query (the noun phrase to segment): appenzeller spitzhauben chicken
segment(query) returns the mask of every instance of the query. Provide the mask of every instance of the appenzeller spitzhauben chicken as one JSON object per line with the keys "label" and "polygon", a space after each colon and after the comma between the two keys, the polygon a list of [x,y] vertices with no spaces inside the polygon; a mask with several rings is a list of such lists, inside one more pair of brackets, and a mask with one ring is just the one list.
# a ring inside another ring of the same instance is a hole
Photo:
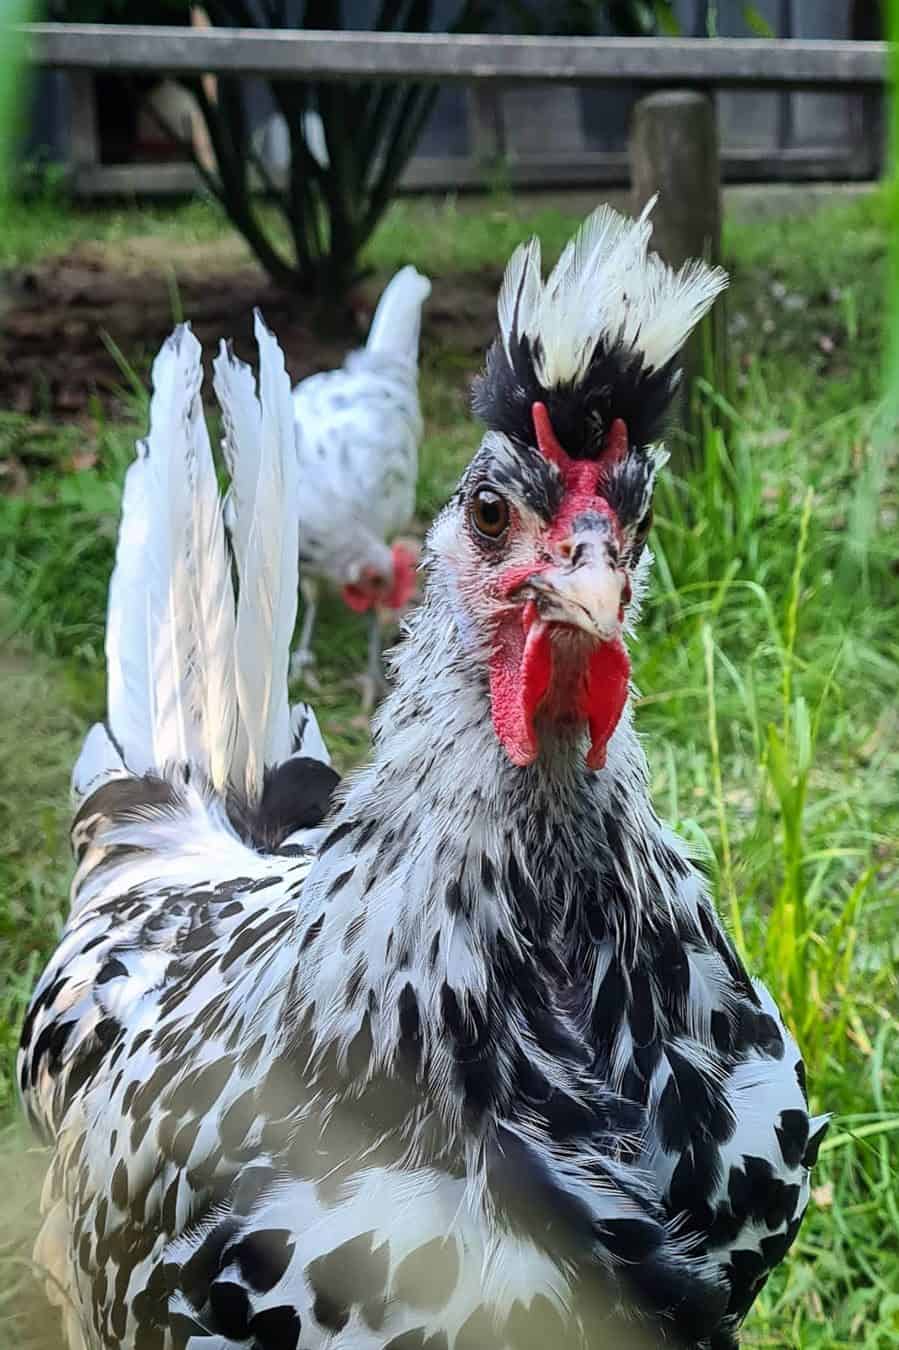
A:
{"label": "appenzeller spitzhauben chicken", "polygon": [[512,257],[499,300],[499,333],[474,398],[487,430],[467,472],[427,537],[427,593],[394,657],[394,686],[377,717],[371,762],[338,789],[310,711],[288,709],[286,679],[297,592],[296,521],[306,487],[294,453],[293,410],[280,352],[259,320],[260,384],[224,348],[215,368],[232,489],[237,601],[200,401],[201,355],[189,330],[179,329],[156,360],[150,434],[129,473],[108,617],[108,720],[90,733],[75,771],[77,871],[68,926],[33,998],[21,1041],[21,1087],[29,1115],[51,1150],[37,1254],[73,1350],[558,1350],[666,1344],[727,1350],[765,1278],[792,1244],[808,1200],[809,1171],[827,1121],[809,1118],[801,1057],[767,992],[746,973],[681,842],[654,814],[629,700],[628,638],[646,582],[652,486],[665,458],[656,444],[684,340],[726,282],[700,262],[674,274],[648,251],[650,225],[602,209],[588,220],[544,284],[536,242]]}

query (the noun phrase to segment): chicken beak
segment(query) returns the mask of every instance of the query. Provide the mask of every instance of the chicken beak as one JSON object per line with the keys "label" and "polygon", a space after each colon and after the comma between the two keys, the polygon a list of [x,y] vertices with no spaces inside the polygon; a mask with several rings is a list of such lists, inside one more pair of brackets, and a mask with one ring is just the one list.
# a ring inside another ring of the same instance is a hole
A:
{"label": "chicken beak", "polygon": [[527,588],[535,600],[540,619],[545,623],[557,623],[580,629],[602,643],[619,635],[623,614],[623,602],[626,585],[626,574],[616,566],[610,556],[608,530],[590,529],[578,531],[554,551],[558,560],[528,579]]}
{"label": "chicken beak", "polygon": [[[507,611],[498,626],[490,663],[491,708],[495,729],[513,763],[523,767],[533,763],[539,751],[538,715],[550,702],[549,716],[583,723],[590,737],[585,762],[594,771],[605,765],[607,744],[619,722],[628,697],[630,664],[621,636],[624,608],[630,599],[627,575],[618,565],[616,541],[607,521],[591,512],[591,519],[578,521],[561,543],[550,542],[550,562],[512,583],[504,597],[523,604]],[[559,629],[585,634],[587,643],[556,642]]]}

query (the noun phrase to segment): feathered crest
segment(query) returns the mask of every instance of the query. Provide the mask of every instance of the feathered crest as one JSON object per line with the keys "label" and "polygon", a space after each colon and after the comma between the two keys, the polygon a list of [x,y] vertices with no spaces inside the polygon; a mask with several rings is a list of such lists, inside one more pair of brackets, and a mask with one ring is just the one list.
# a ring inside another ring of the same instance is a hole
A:
{"label": "feathered crest", "polygon": [[474,409],[494,429],[531,442],[531,408],[535,402],[545,402],[558,439],[572,458],[594,458],[613,420],[624,419],[632,445],[651,442],[678,382],[676,359],[689,334],[727,284],[727,274],[700,261],[689,262],[676,272],[648,249],[654,198],[634,222],[604,205],[597,209],[569,242],[548,279],[542,282],[540,244],[536,238],[518,248],[509,263],[498,299],[499,335],[475,390]]}

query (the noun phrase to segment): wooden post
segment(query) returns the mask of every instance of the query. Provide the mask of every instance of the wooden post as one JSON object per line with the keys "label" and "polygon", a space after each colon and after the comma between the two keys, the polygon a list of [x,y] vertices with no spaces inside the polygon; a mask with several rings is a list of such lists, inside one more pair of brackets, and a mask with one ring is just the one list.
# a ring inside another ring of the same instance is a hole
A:
{"label": "wooden post", "polygon": [[475,156],[489,162],[494,161],[505,154],[505,132],[501,86],[493,81],[470,85],[467,89],[471,146]]}
{"label": "wooden post", "polygon": [[[850,123],[861,171],[858,176],[873,179],[881,175],[886,159],[886,125],[883,90],[876,89],[863,89],[851,105]],[[853,0],[850,17],[850,38],[862,42],[883,39],[883,10],[877,0]]]}
{"label": "wooden post", "polygon": [[71,94],[70,129],[70,160],[74,176],[76,191],[79,173],[83,170],[92,171],[100,162],[100,150],[93,74],[89,71],[70,71],[68,77]]}
{"label": "wooden post", "polygon": [[[713,263],[720,260],[721,236],[720,169],[716,115],[711,98],[695,90],[673,90],[650,94],[635,105],[630,142],[631,176],[635,212],[639,212],[656,192],[660,196],[653,213],[652,246],[674,268],[690,258],[704,257]],[[724,333],[723,306],[718,302],[704,334],[701,327],[689,343],[684,357],[684,380],[675,413],[694,439],[701,430],[693,414],[690,390],[696,374],[707,373],[718,383],[724,373],[723,348]],[[703,345],[711,339],[716,368],[709,372],[703,356]],[[687,440],[688,449],[696,441]]]}
{"label": "wooden post", "polygon": [[720,177],[717,127],[713,104],[707,96],[687,89],[649,94],[635,105],[630,146],[632,183],[635,209],[639,212],[656,191],[660,198],[653,214],[653,243],[656,250],[675,267],[690,257],[705,256],[716,262],[720,255]]}

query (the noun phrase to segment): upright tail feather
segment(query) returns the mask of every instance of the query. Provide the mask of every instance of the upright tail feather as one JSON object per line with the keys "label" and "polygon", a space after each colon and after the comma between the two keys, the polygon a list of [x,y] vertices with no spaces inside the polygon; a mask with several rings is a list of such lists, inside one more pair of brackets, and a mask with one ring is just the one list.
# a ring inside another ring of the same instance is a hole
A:
{"label": "upright tail feather", "polygon": [[[106,650],[108,674],[108,736],[95,729],[87,739],[72,784],[80,800],[98,784],[123,774],[163,774],[176,764],[198,770],[222,797],[234,790],[252,809],[262,798],[265,769],[289,758],[296,748],[287,693],[289,647],[296,615],[297,580],[298,474],[290,384],[279,347],[257,313],[256,330],[260,361],[259,392],[249,368],[224,347],[215,364],[214,386],[224,413],[224,452],[231,479],[232,541],[238,586],[237,598],[214,463],[200,397],[202,370],[200,346],[187,325],[178,326],[154,362],[149,432],[126,476],[115,567],[110,586]],[[308,711],[310,737],[319,735]]]}
{"label": "upright tail feather", "polygon": [[106,644],[109,726],[130,772],[161,771],[167,764],[189,762],[202,769],[220,792],[226,788],[238,715],[234,694],[234,601],[213,460],[200,399],[202,372],[200,345],[186,325],[180,325],[164,345],[154,363],[149,432],[126,476],[116,563],[110,586]]}
{"label": "upright tail feather", "polygon": [[370,329],[365,350],[407,361],[413,366],[417,366],[422,305],[431,292],[431,283],[427,277],[417,272],[413,266],[409,265],[402,268],[391,280],[380,298]]}
{"label": "upright tail feather", "polygon": [[243,775],[242,789],[251,805],[260,799],[265,766],[289,757],[292,745],[287,689],[290,642],[296,618],[298,586],[298,468],[291,390],[281,350],[256,311],[255,330],[260,356],[259,399],[248,367],[223,343],[214,366],[214,386],[224,414],[223,450],[231,479],[232,538],[240,583],[235,635],[237,697],[241,724],[234,778]]}

